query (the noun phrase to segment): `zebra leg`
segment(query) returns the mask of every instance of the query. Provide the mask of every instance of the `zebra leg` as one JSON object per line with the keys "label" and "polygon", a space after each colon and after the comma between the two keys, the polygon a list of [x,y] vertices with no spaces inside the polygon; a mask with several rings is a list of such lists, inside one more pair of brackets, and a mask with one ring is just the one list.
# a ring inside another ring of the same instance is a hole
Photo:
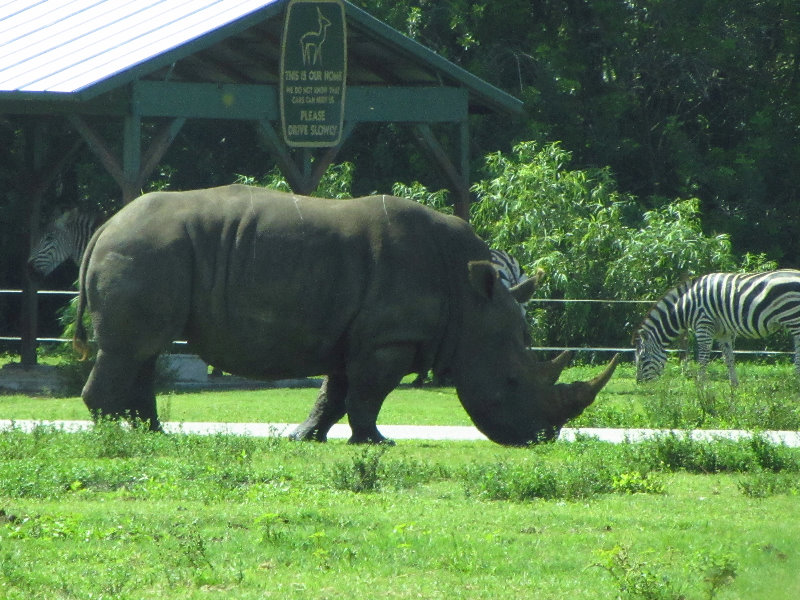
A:
{"label": "zebra leg", "polygon": [[695,337],[697,346],[698,358],[698,369],[697,380],[699,384],[705,384],[707,380],[707,366],[710,360],[710,356],[713,338],[710,331],[705,328],[698,328],[695,332]]}
{"label": "zebra leg", "polygon": [[736,388],[739,384],[738,378],[735,369],[733,349],[733,342],[729,339],[724,339],[719,341],[722,352],[728,371],[729,379],[731,387]]}
{"label": "zebra leg", "polygon": [[799,378],[800,376],[800,332],[793,335],[794,347],[794,360],[795,370]]}

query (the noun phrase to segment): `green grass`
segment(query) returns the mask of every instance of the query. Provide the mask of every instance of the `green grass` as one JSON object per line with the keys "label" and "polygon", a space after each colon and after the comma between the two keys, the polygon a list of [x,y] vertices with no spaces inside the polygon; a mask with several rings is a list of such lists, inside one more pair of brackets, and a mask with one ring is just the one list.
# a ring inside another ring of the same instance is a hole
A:
{"label": "green grass", "polygon": [[[584,427],[629,427],[782,430],[800,430],[800,384],[789,362],[775,365],[739,362],[740,385],[734,392],[729,386],[724,368],[718,361],[711,364],[708,385],[698,386],[694,378],[694,365],[689,365],[687,374],[677,361],[670,361],[664,376],[652,384],[636,385],[633,364],[622,364],[594,404],[568,425]],[[305,418],[316,397],[315,389],[273,390],[188,393],[164,393],[159,395],[158,403],[161,420],[180,421],[261,422],[300,422]],[[379,416],[379,424],[468,425],[471,421],[461,406],[453,388],[432,388],[414,389],[404,385],[389,395]],[[0,396],[0,419],[85,419],[88,415],[80,398],[35,398],[17,395]],[[564,371],[562,382],[591,378],[602,370],[600,366],[577,366]]]}
{"label": "green grass", "polygon": [[[304,420],[316,398],[317,389],[292,389],[159,394],[158,399],[159,414],[163,420],[184,422],[199,421],[234,422],[280,422],[295,423]],[[431,388],[420,390],[401,388],[391,393],[380,414],[380,422],[397,424],[470,425],[471,421],[460,404],[454,390]],[[68,420],[88,418],[88,413],[80,397],[59,398],[18,395],[0,396],[0,419]]]}
{"label": "green grass", "polygon": [[[674,437],[642,444],[616,446],[588,440],[544,445],[524,450],[502,448],[487,442],[406,442],[394,448],[355,448],[336,441],[325,445],[227,436],[156,435],[105,424],[88,433],[66,434],[42,428],[29,435],[14,430],[0,435],[0,598],[144,598],[491,598],[506,597],[556,599],[677,598],[795,598],[800,590],[799,451],[749,442],[701,443]],[[785,479],[781,488],[765,484],[766,479]]]}

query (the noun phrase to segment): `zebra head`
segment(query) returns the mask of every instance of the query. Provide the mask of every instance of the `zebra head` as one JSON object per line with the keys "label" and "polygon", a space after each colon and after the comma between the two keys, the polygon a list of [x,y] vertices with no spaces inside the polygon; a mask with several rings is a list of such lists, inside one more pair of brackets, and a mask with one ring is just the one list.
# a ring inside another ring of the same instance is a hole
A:
{"label": "zebra head", "polygon": [[28,267],[31,275],[37,278],[43,278],[49,275],[66,260],[70,259],[79,266],[84,251],[95,228],[96,216],[91,214],[81,212],[77,209],[72,209],[62,214],[51,222],[37,244],[30,253],[28,260]]}
{"label": "zebra head", "polygon": [[640,329],[634,336],[636,372],[636,379],[637,383],[653,381],[662,374],[666,361],[666,353],[663,345],[651,332],[646,329]]}

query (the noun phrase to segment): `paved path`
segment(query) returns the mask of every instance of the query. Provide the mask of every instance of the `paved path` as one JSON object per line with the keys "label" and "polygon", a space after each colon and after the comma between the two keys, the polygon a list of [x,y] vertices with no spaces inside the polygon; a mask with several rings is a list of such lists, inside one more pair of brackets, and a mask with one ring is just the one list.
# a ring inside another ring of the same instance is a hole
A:
{"label": "paved path", "polygon": [[[257,437],[286,436],[294,430],[296,424],[278,423],[256,423],[166,422],[163,428],[169,433],[178,433],[207,435],[220,434],[243,435]],[[431,426],[379,425],[379,429],[386,437],[396,440],[420,439],[425,440],[458,440],[463,441],[486,440],[485,436],[472,426]],[[668,433],[672,430],[589,428],[563,428],[559,439],[572,441],[579,435],[595,437],[601,440],[617,443],[627,440],[637,441]],[[28,432],[40,425],[50,426],[70,432],[85,430],[91,427],[91,421],[68,421],[0,420],[0,431],[14,427]],[[740,430],[695,430],[690,432],[693,439],[710,440],[715,438],[736,439],[750,437],[752,432]],[[781,443],[791,447],[800,447],[800,432],[790,431],[766,431],[761,434],[774,443]],[[346,439],[351,436],[348,424],[341,423],[333,426],[327,437],[334,439]],[[674,430],[680,434],[685,432]]]}

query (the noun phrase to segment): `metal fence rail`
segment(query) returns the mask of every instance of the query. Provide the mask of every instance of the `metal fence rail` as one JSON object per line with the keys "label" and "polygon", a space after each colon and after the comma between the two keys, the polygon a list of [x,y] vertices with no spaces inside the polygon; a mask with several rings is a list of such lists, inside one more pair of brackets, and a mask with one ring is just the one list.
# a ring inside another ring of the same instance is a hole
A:
{"label": "metal fence rail", "polygon": [[[636,300],[601,299],[557,299],[535,298],[530,300],[529,304],[537,303],[542,304],[566,304],[570,303],[581,304],[630,304],[653,305],[657,300],[650,299]],[[627,353],[631,353],[635,350],[630,347],[615,347],[557,346],[537,346],[530,349],[540,351],[562,351],[569,350],[577,352]],[[757,355],[768,356],[793,355],[792,351],[744,350],[733,350],[736,355]],[[37,294],[46,295],[76,296],[78,292],[74,290],[37,290]],[[36,337],[37,343],[71,343],[72,339],[47,337]],[[22,337],[0,335],[0,342],[20,342]],[[24,292],[20,289],[0,289],[0,294],[20,295]],[[685,352],[685,349],[667,349],[667,352]],[[186,341],[178,340],[173,344],[186,345]]]}

